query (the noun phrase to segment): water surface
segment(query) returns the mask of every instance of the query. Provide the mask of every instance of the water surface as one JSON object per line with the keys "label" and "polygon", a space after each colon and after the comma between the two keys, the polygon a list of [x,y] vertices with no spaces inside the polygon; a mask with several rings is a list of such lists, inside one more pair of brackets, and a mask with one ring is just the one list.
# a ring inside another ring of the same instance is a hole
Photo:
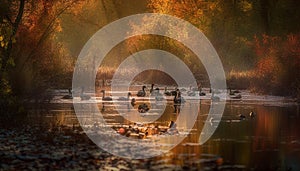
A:
{"label": "water surface", "polygon": [[[169,152],[162,156],[157,157],[150,159],[154,162],[158,162],[160,166],[169,164],[189,167],[196,164],[196,168],[210,168],[211,164],[206,163],[215,162],[222,169],[231,168],[240,169],[251,168],[259,170],[263,170],[270,169],[275,170],[279,168],[285,170],[285,169],[300,170],[300,122],[299,105],[294,104],[253,102],[239,101],[227,101],[225,110],[221,121],[214,134],[205,144],[201,145],[198,143],[200,133],[205,122],[210,108],[210,100],[202,100],[196,122],[193,126],[188,136],[178,145]],[[129,110],[135,110],[138,108],[129,109],[126,103],[99,103],[98,106],[109,126],[117,128],[132,125],[133,121],[140,122],[135,118],[146,117],[157,120],[151,123],[144,123],[145,127],[152,127],[159,126],[162,128],[168,128],[170,121],[176,121],[177,117],[184,111],[176,111],[172,102],[168,102],[164,113],[160,116],[153,114],[143,114],[143,116],[131,115]],[[50,125],[54,123],[71,126],[78,125],[78,121],[71,103],[50,104],[47,109],[42,111],[43,114],[31,115],[35,118],[32,122],[48,123]],[[121,114],[116,110],[115,105],[123,105],[124,110]],[[178,127],[179,134],[184,134],[187,130],[182,125]],[[248,115],[251,111],[257,115],[253,118]],[[241,114],[245,115],[246,119],[241,120],[239,116]],[[210,120],[210,124],[216,124],[214,120]],[[147,139],[151,138],[151,136],[144,138]],[[188,101],[185,105],[190,105]],[[190,122],[183,122],[187,124]]]}

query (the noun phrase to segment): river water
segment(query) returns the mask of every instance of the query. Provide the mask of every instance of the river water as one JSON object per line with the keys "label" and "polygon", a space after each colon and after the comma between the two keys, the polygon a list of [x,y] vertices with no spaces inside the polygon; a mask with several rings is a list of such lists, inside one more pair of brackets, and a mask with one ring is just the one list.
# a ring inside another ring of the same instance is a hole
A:
{"label": "river water", "polygon": [[[226,105],[222,119],[211,138],[203,144],[199,144],[199,136],[206,121],[211,104],[209,98],[203,98],[199,103],[199,112],[196,121],[188,135],[184,140],[169,151],[162,155],[149,159],[158,162],[162,165],[174,165],[185,166],[196,165],[203,169],[208,163],[215,162],[217,166],[222,169],[234,169],[241,170],[248,169],[265,170],[269,169],[273,170],[280,169],[284,170],[289,169],[296,170],[300,170],[300,110],[299,104],[285,101],[281,97],[256,96],[244,93],[242,99],[226,101]],[[123,113],[120,114],[116,109],[117,103],[109,103],[95,100],[93,103],[97,103],[98,107],[109,126],[117,130],[121,127],[128,128],[129,125],[133,125],[132,119],[143,126],[140,127],[151,128],[159,127],[167,129],[170,125],[170,121],[175,121],[184,111],[176,111],[172,101],[167,102],[163,114],[159,116],[148,114],[140,114],[141,116],[136,116],[136,114],[130,114],[130,110],[126,104]],[[35,110],[32,115],[34,122],[53,124],[59,124],[69,126],[79,125],[71,100],[58,100],[39,111]],[[154,117],[155,121],[151,123],[139,123],[138,117]],[[165,135],[158,133],[152,133],[148,131],[149,135],[142,138],[145,139],[151,139],[151,137]],[[146,101],[138,101],[138,104],[132,110],[136,110],[139,103],[145,103],[150,104]],[[186,130],[178,128],[179,134],[184,134]],[[249,112],[255,112],[255,117],[249,117]],[[209,120],[210,124],[215,124],[213,120]],[[241,113],[245,118],[240,118]],[[185,105],[190,105],[188,101]]]}

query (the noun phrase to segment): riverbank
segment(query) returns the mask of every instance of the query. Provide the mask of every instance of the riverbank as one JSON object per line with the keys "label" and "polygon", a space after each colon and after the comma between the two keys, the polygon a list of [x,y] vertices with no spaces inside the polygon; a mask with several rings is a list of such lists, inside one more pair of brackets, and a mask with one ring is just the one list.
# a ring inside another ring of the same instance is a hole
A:
{"label": "riverbank", "polygon": [[44,128],[32,126],[26,126],[22,129],[6,129],[0,128],[0,157],[1,159],[0,170],[71,170],[111,170],[159,170],[197,170],[201,168],[212,169],[220,165],[221,159],[211,156],[200,163],[190,161],[189,165],[170,164],[169,162],[164,159],[155,158],[139,160],[133,160],[116,157],[104,151],[91,142],[85,134],[78,129],[64,127],[51,130],[45,130]]}

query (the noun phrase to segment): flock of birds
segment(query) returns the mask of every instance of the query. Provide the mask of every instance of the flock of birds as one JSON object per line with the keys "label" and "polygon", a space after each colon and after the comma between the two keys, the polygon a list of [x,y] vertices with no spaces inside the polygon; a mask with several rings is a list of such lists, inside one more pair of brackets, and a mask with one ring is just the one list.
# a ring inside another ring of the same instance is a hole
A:
{"label": "flock of birds", "polygon": [[[171,92],[167,90],[167,86],[165,89],[164,95],[167,96],[174,96],[173,100],[174,104],[180,104],[185,102],[184,98],[181,95],[181,93],[179,89],[172,91]],[[162,101],[164,98],[163,94],[161,93],[159,88],[155,88],[154,90],[154,84],[152,84],[151,87],[150,92],[150,96],[155,97],[155,100],[158,101]],[[133,106],[136,104],[136,100],[135,98],[131,98],[132,94],[131,92],[128,92],[127,97],[120,97],[116,100],[121,101],[131,101],[131,105]],[[138,106],[138,111],[141,113],[146,113],[150,109],[147,104],[143,103]],[[147,92],[146,91],[147,86],[142,86],[142,89],[137,92],[136,96],[139,97],[146,97]],[[91,96],[87,94],[84,93],[84,87],[82,87],[81,90],[80,96],[79,96],[81,100],[90,100],[91,98]],[[111,98],[113,97],[107,96],[106,97],[105,90],[101,90],[102,96],[102,101],[110,101],[114,100]],[[62,99],[73,99],[72,92],[70,88],[68,91],[68,95],[63,96]]]}
{"label": "flock of birds", "polygon": [[[202,91],[197,88],[192,88],[191,86],[189,91],[188,91],[184,88],[179,89],[176,87],[174,91],[169,91],[167,87],[166,86],[163,94],[161,93],[159,88],[154,88],[155,84],[152,84],[150,90],[149,89],[150,96],[155,98],[156,101],[160,101],[164,100],[164,96],[174,96],[173,101],[174,105],[180,105],[180,104],[185,102],[185,99],[182,97],[181,92],[186,92],[187,96],[196,96],[198,92],[199,97],[200,96],[206,96],[206,93]],[[116,100],[121,101],[130,101],[132,106],[136,106],[136,100],[135,98],[131,98],[133,93],[129,92],[128,91],[127,97],[120,97]],[[150,108],[147,104],[143,103],[138,106],[138,110],[140,113],[144,113],[148,112]],[[230,88],[229,90],[229,94],[231,98],[236,99],[240,99],[241,97],[240,92],[236,90],[234,91],[233,92]],[[84,87],[81,87],[81,92],[79,96],[81,100],[90,100],[91,98],[92,97],[84,92]],[[147,87],[144,85],[141,90],[139,90],[136,94],[137,97],[146,97],[147,94],[146,89]],[[102,96],[102,98],[101,98],[103,102],[108,101],[113,101],[112,97],[108,96],[106,96],[105,91],[106,90],[101,90]],[[211,100],[216,101],[220,100],[219,96],[214,95],[218,93],[218,91],[212,91],[210,88],[210,93],[212,93]],[[68,95],[63,96],[62,98],[65,99],[71,99],[73,98],[71,89],[68,90]],[[240,116],[241,119],[244,116]]]}
{"label": "flock of birds", "polygon": [[[252,111],[249,113],[249,117],[253,119],[254,117],[255,119],[256,114]],[[242,114],[239,115],[240,120],[245,120],[247,118],[246,115]]]}

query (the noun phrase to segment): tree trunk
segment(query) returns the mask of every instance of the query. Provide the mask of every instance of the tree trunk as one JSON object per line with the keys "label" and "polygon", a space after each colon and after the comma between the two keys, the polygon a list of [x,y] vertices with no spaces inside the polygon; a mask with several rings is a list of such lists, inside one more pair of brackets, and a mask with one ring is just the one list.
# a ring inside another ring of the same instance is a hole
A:
{"label": "tree trunk", "polygon": [[269,34],[270,32],[270,4],[269,0],[260,0],[260,5],[261,9],[260,10],[260,14],[262,19],[262,23],[263,29],[266,34]]}
{"label": "tree trunk", "polygon": [[[2,64],[3,64],[2,68],[1,68],[3,73],[4,72],[7,70],[8,62],[9,59],[12,51],[13,39],[16,34],[20,23],[23,16],[24,8],[25,4],[25,0],[20,0],[19,8],[18,13],[14,22],[13,24],[12,22],[12,35],[11,33],[9,41],[7,47],[7,48],[4,53],[3,60]],[[10,18],[9,19],[11,22]]]}

